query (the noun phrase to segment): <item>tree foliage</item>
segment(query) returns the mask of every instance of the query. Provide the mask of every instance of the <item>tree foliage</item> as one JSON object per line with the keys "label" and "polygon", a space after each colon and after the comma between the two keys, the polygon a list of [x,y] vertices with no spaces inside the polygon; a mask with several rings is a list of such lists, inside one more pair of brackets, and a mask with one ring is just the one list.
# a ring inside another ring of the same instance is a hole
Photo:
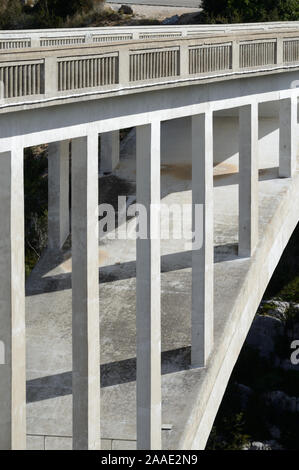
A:
{"label": "tree foliage", "polygon": [[20,0],[0,0],[0,29],[17,29],[40,28],[55,28],[64,26],[64,22],[68,17],[72,17],[78,13],[84,13],[92,10],[95,0],[39,0],[35,2],[25,4]]}
{"label": "tree foliage", "polygon": [[254,22],[281,21],[294,21],[299,20],[299,0],[221,0],[203,0],[202,5],[203,10],[202,19],[205,23],[231,23]]}

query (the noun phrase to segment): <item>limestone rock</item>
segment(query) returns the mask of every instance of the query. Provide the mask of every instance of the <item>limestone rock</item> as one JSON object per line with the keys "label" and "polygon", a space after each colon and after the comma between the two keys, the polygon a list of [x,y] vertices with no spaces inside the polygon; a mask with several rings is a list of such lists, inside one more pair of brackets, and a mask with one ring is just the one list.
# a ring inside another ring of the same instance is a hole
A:
{"label": "limestone rock", "polygon": [[284,326],[282,321],[278,318],[272,316],[264,315],[257,315],[254,320],[246,340],[247,344],[256,349],[257,349],[262,357],[269,358],[275,353],[276,338],[284,333]]}
{"label": "limestone rock", "polygon": [[121,5],[121,6],[118,11],[120,14],[131,15],[133,14],[133,9],[128,5]]}

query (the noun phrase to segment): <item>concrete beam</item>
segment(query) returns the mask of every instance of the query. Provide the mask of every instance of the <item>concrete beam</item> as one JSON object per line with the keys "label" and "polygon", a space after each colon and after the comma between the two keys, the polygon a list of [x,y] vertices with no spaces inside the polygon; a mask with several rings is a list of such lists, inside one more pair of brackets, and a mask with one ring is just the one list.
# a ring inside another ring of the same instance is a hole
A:
{"label": "concrete beam", "polygon": [[52,250],[60,250],[65,242],[70,232],[69,209],[69,141],[62,141],[49,144],[48,149],[48,247]]}
{"label": "concrete beam", "polygon": [[298,99],[296,95],[280,101],[279,114],[280,125],[279,136],[280,143],[279,146],[279,177],[291,177],[296,170],[297,158],[297,109]]}
{"label": "concrete beam", "polygon": [[[213,112],[209,112],[192,117],[192,210],[194,239],[192,253],[192,327],[191,360],[193,366],[204,366],[213,346],[214,314],[214,279],[213,259],[214,261],[213,230],[213,183]],[[202,220],[195,220],[202,215]]]}
{"label": "concrete beam", "polygon": [[16,145],[12,151],[0,154],[0,291],[0,340],[2,347],[2,360],[0,364],[0,449],[26,449],[26,379],[25,348],[25,298],[24,253],[24,196],[23,173],[23,148]]}
{"label": "concrete beam", "polygon": [[136,127],[137,191],[137,203],[145,206],[147,213],[147,238],[137,240],[136,275],[136,306],[137,328],[137,449],[161,449],[161,340],[160,283],[160,214],[155,210],[153,205],[160,205],[160,122],[154,122],[150,125]]}
{"label": "concrete beam", "polygon": [[120,143],[119,130],[101,134],[101,149],[100,166],[100,170],[104,172],[110,172],[114,170],[119,163],[120,153]]}
{"label": "concrete beam", "polygon": [[73,140],[72,145],[72,301],[73,321],[72,326],[73,346],[73,449],[100,449],[100,384],[99,309],[98,262],[98,137],[96,133],[85,137]]}
{"label": "concrete beam", "polygon": [[239,249],[238,247],[239,256],[249,257],[253,254],[258,242],[258,105],[256,103],[239,108]]}

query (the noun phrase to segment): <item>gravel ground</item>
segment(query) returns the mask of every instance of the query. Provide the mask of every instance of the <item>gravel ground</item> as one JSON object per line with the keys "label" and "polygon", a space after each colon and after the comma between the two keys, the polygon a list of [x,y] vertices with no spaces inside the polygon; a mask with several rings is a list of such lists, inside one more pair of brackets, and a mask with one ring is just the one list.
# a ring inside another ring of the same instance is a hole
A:
{"label": "gravel ground", "polygon": [[[176,15],[180,16],[181,15],[186,13],[190,13],[199,11],[199,8],[189,7],[167,6],[136,4],[131,3],[130,0],[126,0],[125,2],[121,3],[110,2],[106,4],[116,11],[119,9],[122,4],[129,4],[133,10],[135,17],[140,18],[154,18],[160,20]],[[156,0],[156,4],[160,2],[164,4],[171,3],[171,0]],[[191,4],[194,3],[195,5],[199,3],[199,1],[188,0],[184,3]],[[140,0],[143,1],[147,1],[155,4],[155,0]]]}

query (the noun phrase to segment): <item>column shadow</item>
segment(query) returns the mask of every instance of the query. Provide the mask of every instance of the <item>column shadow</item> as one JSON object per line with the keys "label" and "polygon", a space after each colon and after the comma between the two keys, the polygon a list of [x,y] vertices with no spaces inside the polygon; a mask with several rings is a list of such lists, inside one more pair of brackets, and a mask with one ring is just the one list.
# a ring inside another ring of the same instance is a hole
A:
{"label": "column shadow", "polygon": [[[72,394],[72,371],[56,374],[27,381],[26,387],[27,393],[27,403],[31,403],[44,400],[68,395]],[[100,365],[101,381],[101,388],[103,388],[130,382],[136,381],[136,357],[124,360]],[[161,371],[163,375],[175,372],[186,370],[190,368],[191,354],[191,346],[163,352],[161,353]]]}

